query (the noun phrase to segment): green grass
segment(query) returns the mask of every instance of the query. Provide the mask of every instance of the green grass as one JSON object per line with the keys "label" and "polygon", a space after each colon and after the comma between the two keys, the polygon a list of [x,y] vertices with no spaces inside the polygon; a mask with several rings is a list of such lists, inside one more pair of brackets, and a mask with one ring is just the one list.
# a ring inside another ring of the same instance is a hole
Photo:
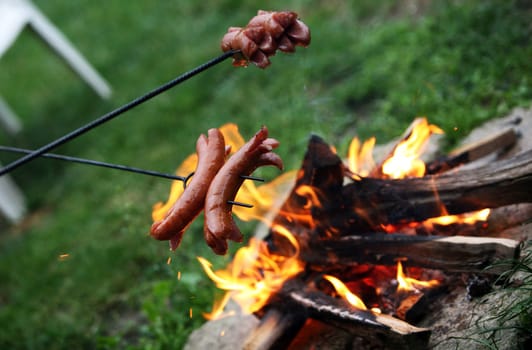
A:
{"label": "green grass", "polygon": [[[276,54],[268,70],[232,68],[229,60],[115,120],[61,147],[57,152],[162,171],[171,172],[193,149],[198,134],[227,122],[236,122],[247,139],[264,123],[281,143],[280,152],[289,170],[299,167],[309,133],[318,133],[344,153],[350,137],[376,135],[382,143],[401,134],[414,117],[424,115],[447,131],[450,145],[485,120],[503,115],[516,106],[529,106],[532,99],[531,32],[529,21],[531,10],[523,1],[473,1],[458,5],[443,1],[414,15],[394,1],[381,2],[376,8],[371,1],[352,2],[307,0],[273,1],[267,3],[267,9],[291,9],[299,13],[312,30],[313,40],[308,49],[298,49],[295,55]],[[193,226],[178,251],[170,254],[165,243],[148,238],[152,204],[166,199],[169,181],[48,160],[37,160],[11,174],[26,192],[31,213],[22,225],[3,229],[0,238],[0,349],[116,348],[169,349],[180,348],[191,331],[203,322],[201,313],[209,310],[216,289],[202,273],[195,257],[204,256],[221,268],[231,257],[215,257],[203,243],[200,223]],[[38,147],[219,54],[219,41],[229,26],[244,25],[264,3],[227,1],[180,2],[59,0],[35,2],[109,81],[115,91],[110,101],[102,101],[27,30],[0,60],[0,93],[24,121],[24,131],[15,137],[0,135],[0,143],[30,148]],[[0,153],[0,161],[5,164],[17,157]],[[242,224],[244,231],[251,232],[254,224]],[[71,254],[65,261],[57,258],[63,253]],[[179,270],[183,276],[179,282],[175,276]],[[171,265],[165,264],[169,255],[173,258]]]}

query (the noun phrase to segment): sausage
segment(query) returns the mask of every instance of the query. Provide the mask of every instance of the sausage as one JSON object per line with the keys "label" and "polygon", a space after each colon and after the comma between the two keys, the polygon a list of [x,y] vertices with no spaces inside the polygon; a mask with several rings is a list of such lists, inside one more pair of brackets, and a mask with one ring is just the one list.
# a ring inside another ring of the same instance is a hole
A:
{"label": "sausage", "polygon": [[208,139],[204,134],[200,135],[196,143],[196,150],[198,157],[197,166],[194,175],[182,194],[168,211],[164,219],[163,219],[152,224],[150,232],[151,236],[158,240],[170,240],[171,249],[175,250],[179,245],[183,236],[184,232],[195,218],[199,215],[204,206],[206,194],[210,183],[225,162],[226,150],[224,137],[218,129],[213,128],[208,131]]}
{"label": "sausage", "polygon": [[224,52],[231,50],[240,50],[233,58],[233,66],[246,66],[250,62],[261,68],[266,68],[270,63],[269,56],[274,55],[277,50],[285,52],[295,52],[295,46],[309,46],[311,38],[309,28],[301,21],[297,17],[297,13],[288,11],[274,12],[259,10],[257,15],[250,20],[246,27],[230,27],[224,36],[221,43],[221,47]]}
{"label": "sausage", "polygon": [[241,243],[243,238],[242,234],[232,218],[232,206],[228,201],[234,200],[240,187],[244,180],[240,175],[249,175],[260,166],[272,165],[282,169],[283,165],[281,158],[271,151],[280,144],[277,140],[268,137],[268,131],[266,127],[262,127],[250,140],[231,157],[226,162],[212,181],[207,192],[205,203],[204,237],[207,243],[216,254],[224,255],[228,250],[227,239]]}

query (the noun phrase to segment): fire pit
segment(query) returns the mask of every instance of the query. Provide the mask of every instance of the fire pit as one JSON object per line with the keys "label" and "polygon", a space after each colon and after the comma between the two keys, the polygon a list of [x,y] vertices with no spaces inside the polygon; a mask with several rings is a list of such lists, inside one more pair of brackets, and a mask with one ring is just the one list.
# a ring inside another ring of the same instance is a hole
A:
{"label": "fire pit", "polygon": [[[225,297],[211,313],[211,319],[232,315],[224,305],[232,297],[244,312],[255,314],[239,327],[229,325],[237,316],[225,317],[222,328],[207,337],[216,340],[234,338],[240,327],[246,329],[231,348],[260,349],[291,349],[371,347],[384,348],[425,348],[445,339],[434,327],[437,322],[431,315],[439,314],[453,303],[451,295],[473,298],[487,293],[492,281],[509,268],[499,263],[519,257],[522,240],[530,239],[526,224],[531,216],[530,201],[532,150],[518,134],[531,124],[529,111],[525,118],[513,115],[495,123],[506,127],[449,155],[425,164],[419,160],[420,152],[431,134],[441,131],[423,119],[416,119],[400,141],[378,163],[371,162],[371,140],[362,146],[358,140],[353,141],[348,161],[337,155],[333,147],[317,136],[311,136],[302,166],[295,175],[295,183],[283,203],[269,220],[260,205],[245,215],[259,217],[267,224],[269,234],[262,240],[253,237],[248,246],[240,249],[226,270],[213,272],[208,261],[199,258],[208,275],[219,287],[228,291]],[[272,188],[286,181],[274,181],[265,193],[272,197]],[[246,200],[254,203],[248,192]],[[448,326],[448,333],[457,330]]]}

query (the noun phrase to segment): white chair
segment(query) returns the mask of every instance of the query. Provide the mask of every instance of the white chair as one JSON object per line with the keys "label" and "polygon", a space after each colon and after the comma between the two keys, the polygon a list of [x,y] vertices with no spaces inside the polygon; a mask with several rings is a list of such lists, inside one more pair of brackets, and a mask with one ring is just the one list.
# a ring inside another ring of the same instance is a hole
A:
{"label": "white chair", "polygon": [[[75,48],[68,40],[39,10],[30,0],[0,0],[0,58],[15,41],[22,30],[28,26],[41,38],[101,97],[107,99],[111,94],[111,90],[108,84]],[[24,216],[26,205],[22,194],[8,175],[0,176],[0,212],[9,222],[17,222]],[[23,128],[19,119],[6,102],[0,96],[0,127],[10,134],[15,134]]]}
{"label": "white chair", "polygon": [[[5,176],[0,176],[0,212],[2,215],[8,222],[13,223],[19,222],[24,216],[26,212],[26,204],[25,199],[23,194],[13,181],[8,175],[3,175]],[[0,162],[0,168],[2,165]]]}
{"label": "white chair", "polygon": [[22,30],[27,25],[37,33],[58,55],[62,57],[65,61],[96,93],[103,98],[109,98],[111,91],[109,85],[96,71],[74,47],[62,33],[28,0],[0,0],[0,58],[14,42]]}

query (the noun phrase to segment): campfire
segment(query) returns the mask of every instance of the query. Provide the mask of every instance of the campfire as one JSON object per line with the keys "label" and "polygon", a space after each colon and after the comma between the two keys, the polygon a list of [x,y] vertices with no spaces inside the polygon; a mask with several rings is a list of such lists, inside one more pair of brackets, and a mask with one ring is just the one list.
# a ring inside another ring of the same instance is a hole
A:
{"label": "campfire", "polygon": [[[288,172],[261,186],[245,181],[235,200],[253,207],[233,207],[233,211],[241,220],[259,220],[268,227],[268,235],[262,239],[255,237],[237,251],[232,262],[223,270],[214,271],[209,261],[198,258],[209,278],[221,289],[227,291],[223,299],[216,302],[211,313],[204,315],[210,320],[233,314],[225,308],[229,300],[235,301],[243,313],[254,314],[262,320],[244,342],[244,349],[276,349],[305,344],[304,335],[318,321],[363,337],[379,346],[413,348],[426,348],[431,329],[413,325],[425,315],[427,305],[446,292],[459,273],[497,276],[502,270],[488,267],[502,260],[516,258],[519,254],[520,244],[517,240],[493,237],[489,232],[489,217],[496,208],[529,201],[531,151],[471,170],[462,170],[467,164],[486,155],[505,151],[514,145],[518,136],[512,128],[425,164],[421,159],[431,135],[444,132],[424,118],[417,118],[400,139],[379,162],[373,159],[374,138],[363,142],[354,137],[345,158],[339,156],[334,148],[318,136],[312,135],[299,171]],[[229,124],[219,128],[233,151],[245,144],[235,124]],[[153,219],[159,221],[184,188],[174,185],[167,203],[155,205]],[[194,154],[179,167],[178,175],[194,172],[197,161]]]}
{"label": "campfire", "polygon": [[[244,237],[233,219],[233,213],[241,220],[258,220],[267,230],[263,237],[254,237],[237,251],[231,263],[224,269],[215,271],[208,260],[197,257],[206,274],[226,294],[205,318],[215,320],[234,314],[230,301],[236,302],[240,313],[253,316],[259,320],[241,340],[240,347],[246,349],[316,349],[325,334],[348,334],[348,340],[327,344],[327,348],[347,349],[355,347],[421,349],[428,346],[432,328],[419,322],[436,310],[437,301],[456,285],[458,279],[467,281],[469,297],[485,294],[491,282],[505,272],[502,261],[516,261],[522,246],[518,233],[509,238],[497,237],[499,231],[529,223],[531,215],[532,148],[479,165],[475,161],[506,152],[515,147],[520,137],[513,126],[520,124],[519,118],[510,122],[511,126],[444,156],[426,161],[424,151],[432,135],[444,132],[425,118],[416,118],[400,139],[381,156],[374,160],[376,138],[363,141],[353,137],[346,155],[339,155],[335,147],[315,134],[311,136],[299,170],[284,173],[269,183],[256,185],[264,180],[251,175],[258,167],[270,165],[283,169],[283,161],[272,151],[281,144],[269,136],[265,125],[246,143],[234,123],[212,129],[197,139],[196,152],[185,160],[174,175],[120,165],[64,156],[47,152],[97,127],[228,58],[239,68],[250,64],[265,69],[277,51],[292,53],[297,47],[310,45],[310,30],[293,11],[259,11],[245,27],[230,27],[221,42],[222,54],[104,115],[33,151],[8,147],[2,150],[27,154],[0,170],[0,177],[38,157],[45,157],[105,167],[176,180],[173,184],[167,202],[155,205],[152,215],[154,222],[150,230],[151,236],[159,240],[168,240],[172,249],[176,249],[191,222],[204,212],[206,242],[216,254],[226,254],[229,240],[241,243]],[[226,335],[224,328],[217,336]]]}

